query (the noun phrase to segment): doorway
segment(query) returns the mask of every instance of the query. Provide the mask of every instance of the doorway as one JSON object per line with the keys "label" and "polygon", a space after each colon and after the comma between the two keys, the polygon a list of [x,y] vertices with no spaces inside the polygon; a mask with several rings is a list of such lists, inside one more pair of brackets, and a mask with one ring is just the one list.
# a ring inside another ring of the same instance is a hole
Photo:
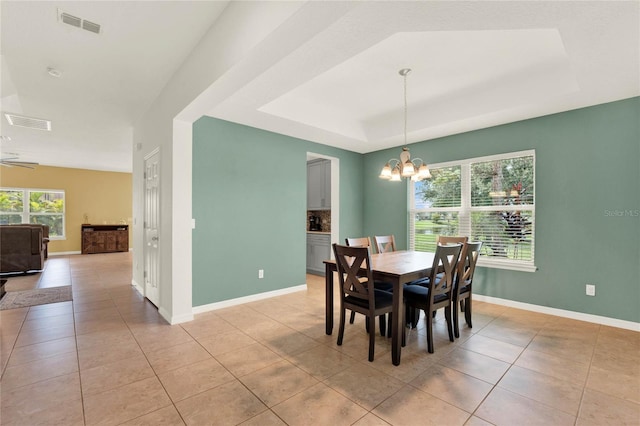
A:
{"label": "doorway", "polygon": [[[306,159],[307,163],[312,162],[315,160],[328,160],[330,163],[330,233],[329,258],[333,258],[333,254],[330,245],[334,243],[339,243],[339,214],[340,208],[339,201],[340,197],[339,184],[339,160],[338,158],[316,153],[307,152]],[[309,253],[309,242],[308,240],[307,251],[307,261],[310,262]]]}

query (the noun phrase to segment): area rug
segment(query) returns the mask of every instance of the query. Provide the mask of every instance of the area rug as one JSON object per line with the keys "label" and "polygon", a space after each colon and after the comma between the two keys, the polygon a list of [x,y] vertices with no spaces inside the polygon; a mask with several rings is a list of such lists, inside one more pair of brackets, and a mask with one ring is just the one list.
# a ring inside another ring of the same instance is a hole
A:
{"label": "area rug", "polygon": [[54,303],[63,302],[72,300],[72,290],[71,286],[62,286],[60,287],[53,287],[20,291],[8,291],[0,302],[0,310],[6,310],[33,306]]}

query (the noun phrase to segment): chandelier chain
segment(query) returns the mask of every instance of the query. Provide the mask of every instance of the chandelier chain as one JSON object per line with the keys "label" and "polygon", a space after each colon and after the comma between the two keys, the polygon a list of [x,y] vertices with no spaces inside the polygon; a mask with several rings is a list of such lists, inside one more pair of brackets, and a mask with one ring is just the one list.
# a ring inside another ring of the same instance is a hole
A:
{"label": "chandelier chain", "polygon": [[407,102],[407,76],[408,72],[403,75],[404,81],[404,144],[406,147],[407,141],[407,114],[408,116],[407,109],[408,111]]}

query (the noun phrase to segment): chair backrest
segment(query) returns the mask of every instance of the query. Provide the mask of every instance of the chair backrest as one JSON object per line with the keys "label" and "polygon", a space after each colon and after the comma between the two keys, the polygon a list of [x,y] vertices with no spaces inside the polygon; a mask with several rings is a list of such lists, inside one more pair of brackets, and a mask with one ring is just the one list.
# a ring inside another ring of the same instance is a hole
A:
{"label": "chair backrest", "polygon": [[374,239],[378,254],[379,253],[383,253],[396,251],[395,239],[393,235],[389,235],[387,236],[374,236]]}
{"label": "chair backrest", "polygon": [[449,236],[439,235],[437,238],[437,244],[439,245],[462,244],[462,249],[460,253],[459,260],[459,269],[464,262],[461,261],[466,258],[467,245],[468,237],[464,236]]}
{"label": "chair backrest", "polygon": [[361,237],[357,238],[346,238],[345,241],[347,246],[354,247],[367,247],[371,249],[372,250],[373,248],[370,237]]}
{"label": "chair backrest", "polygon": [[461,258],[458,265],[458,271],[456,279],[458,290],[464,287],[464,291],[470,291],[475,269],[483,242],[470,242],[465,244],[464,253],[461,253]]}
{"label": "chair backrest", "polygon": [[449,236],[439,235],[437,238],[437,244],[447,245],[448,244],[463,244],[467,243],[468,239],[468,237],[464,236]]}
{"label": "chair backrest", "polygon": [[456,279],[457,267],[462,248],[462,244],[455,244],[451,245],[438,245],[435,254],[431,274],[431,282],[429,294],[432,301],[441,295],[446,294],[451,298],[453,296],[454,284]]}
{"label": "chair backrest", "polygon": [[[334,243],[333,248],[341,290],[341,300],[348,296],[359,299],[366,300],[371,308],[375,308],[374,282],[372,272],[369,266],[371,264],[369,251],[369,247],[355,247],[338,245]],[[364,275],[360,270],[362,269],[366,270]]]}

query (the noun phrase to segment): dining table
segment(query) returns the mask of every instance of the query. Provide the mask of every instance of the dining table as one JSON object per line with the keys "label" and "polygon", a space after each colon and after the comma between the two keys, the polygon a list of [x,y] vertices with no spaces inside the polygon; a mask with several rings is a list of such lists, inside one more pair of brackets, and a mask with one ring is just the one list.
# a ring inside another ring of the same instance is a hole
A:
{"label": "dining table", "polygon": [[[393,284],[392,336],[392,349],[391,353],[392,362],[395,366],[400,365],[403,330],[405,326],[405,319],[401,315],[403,311],[403,288],[406,283],[426,277],[430,275],[435,254],[430,252],[410,251],[395,251],[386,253],[370,254],[371,267],[374,280],[386,282]],[[325,279],[326,287],[325,291],[326,303],[325,317],[326,325],[326,334],[331,335],[333,330],[334,274],[337,270],[335,259],[324,260],[325,268]]]}

